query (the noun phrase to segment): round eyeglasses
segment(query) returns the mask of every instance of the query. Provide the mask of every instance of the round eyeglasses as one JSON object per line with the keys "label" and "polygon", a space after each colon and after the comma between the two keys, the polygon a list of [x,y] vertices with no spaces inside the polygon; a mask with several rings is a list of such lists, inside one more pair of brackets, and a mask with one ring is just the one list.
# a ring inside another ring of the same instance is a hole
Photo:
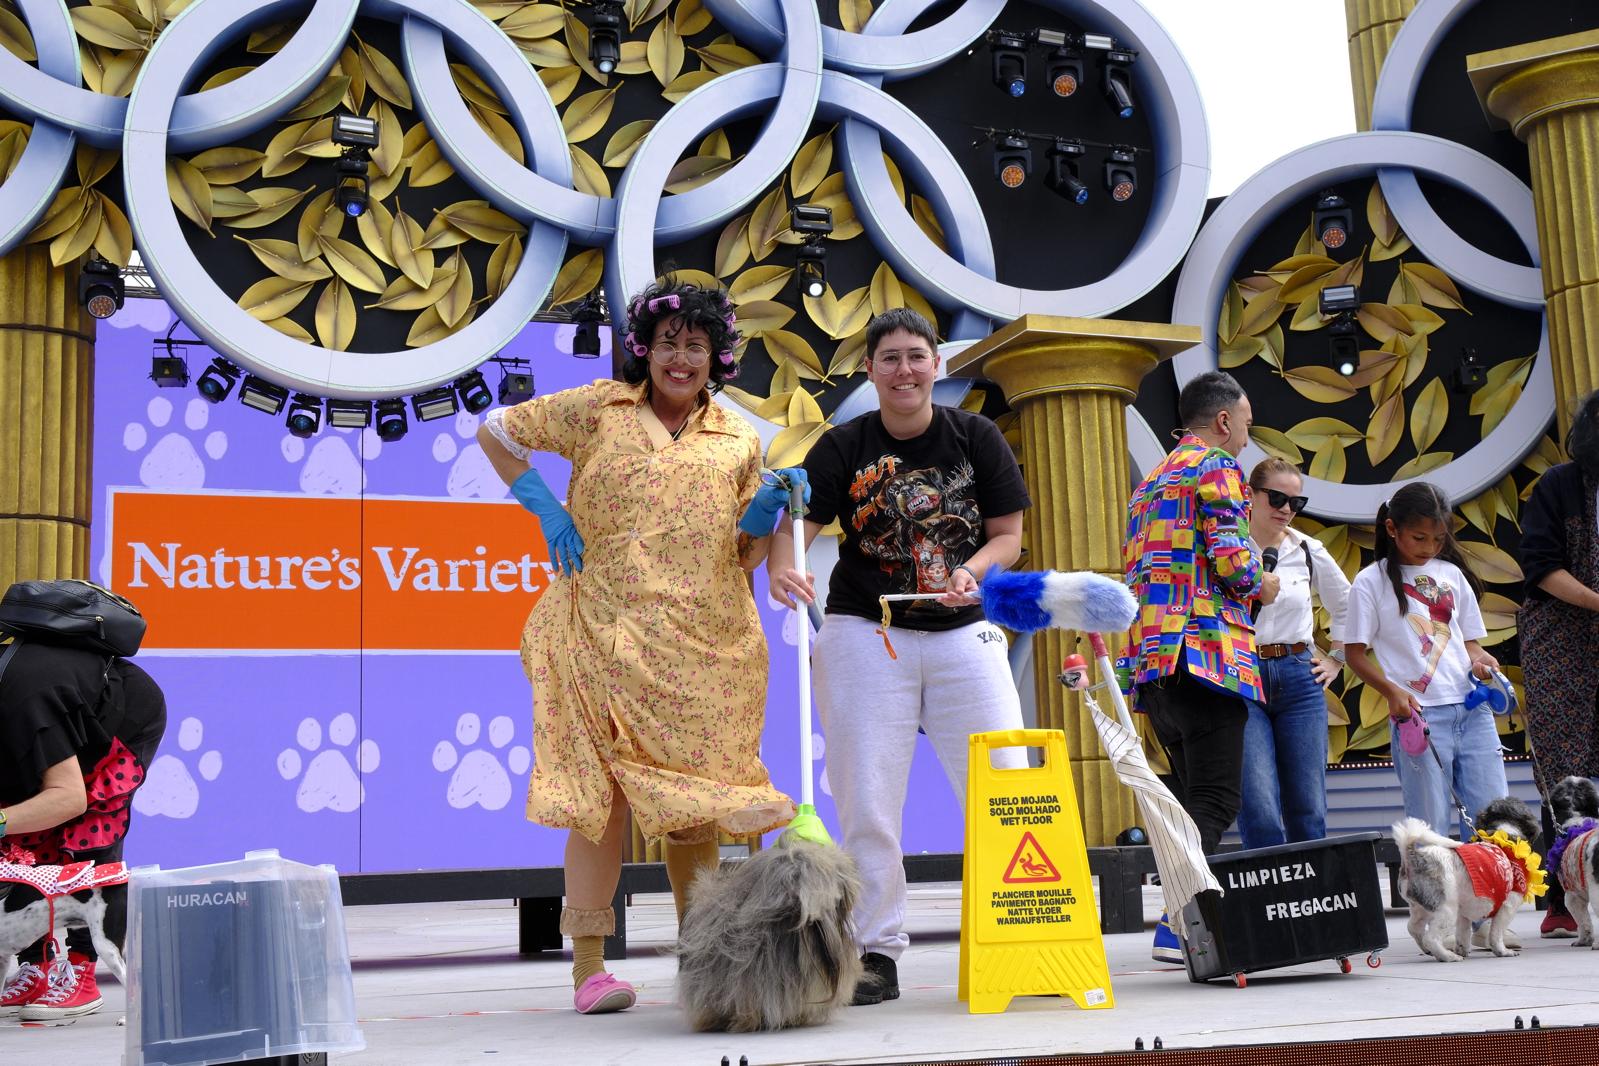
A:
{"label": "round eyeglasses", "polygon": [[660,343],[650,349],[650,358],[655,364],[664,366],[673,363],[681,356],[688,366],[695,368],[702,366],[709,360],[711,353],[707,347],[697,344],[692,344],[684,348],[679,348],[669,343]]}

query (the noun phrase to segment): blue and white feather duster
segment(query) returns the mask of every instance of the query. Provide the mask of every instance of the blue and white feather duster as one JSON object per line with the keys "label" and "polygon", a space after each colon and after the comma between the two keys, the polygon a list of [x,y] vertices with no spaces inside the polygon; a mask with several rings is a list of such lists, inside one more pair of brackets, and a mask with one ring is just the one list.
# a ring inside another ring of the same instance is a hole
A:
{"label": "blue and white feather duster", "polygon": [[1025,571],[1006,572],[995,566],[984,576],[979,590],[986,617],[991,622],[1017,632],[1031,632],[1049,628],[1091,633],[1117,632],[1129,628],[1138,614],[1137,600],[1123,583],[1093,572]]}

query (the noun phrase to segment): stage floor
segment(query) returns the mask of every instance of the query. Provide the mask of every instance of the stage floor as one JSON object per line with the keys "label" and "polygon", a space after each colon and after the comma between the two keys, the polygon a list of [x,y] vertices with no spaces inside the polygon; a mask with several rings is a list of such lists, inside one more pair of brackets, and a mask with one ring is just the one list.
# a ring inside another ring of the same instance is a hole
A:
{"label": "stage floor", "polygon": [[[674,923],[669,896],[637,896],[628,918],[633,957],[612,969],[641,986],[641,1003],[624,1014],[586,1018],[571,1011],[567,955],[526,962],[515,955],[516,915],[507,903],[441,904],[351,908],[347,913],[360,1018],[369,1049],[333,1061],[403,1066],[496,1061],[570,1066],[684,1064],[712,1066],[746,1056],[750,1065],[930,1061],[1132,1050],[1135,1038],[1162,1038],[1167,1048],[1316,1041],[1509,1029],[1518,1015],[1549,1027],[1599,1024],[1599,953],[1536,936],[1540,914],[1523,909],[1513,925],[1526,946],[1521,958],[1502,959],[1479,953],[1462,963],[1443,965],[1420,955],[1407,937],[1401,912],[1389,912],[1390,949],[1377,970],[1359,961],[1347,977],[1328,962],[1252,975],[1246,990],[1221,981],[1194,986],[1180,970],[1150,963],[1148,934],[1107,936],[1117,1008],[1086,1013],[1060,998],[1018,998],[1004,1015],[972,1016],[955,1000],[959,902],[958,885],[913,887],[909,924],[914,943],[901,964],[902,998],[894,1003],[845,1010],[828,1026],[776,1034],[735,1036],[689,1033],[672,1001],[674,962],[658,953],[672,939]],[[108,982],[106,1011],[69,1026],[49,1029],[0,1022],[0,1061],[75,1061],[99,1065],[120,1062],[124,1031],[115,1024],[123,1005],[122,989]],[[1144,904],[1151,923],[1159,912],[1158,893],[1148,888]]]}

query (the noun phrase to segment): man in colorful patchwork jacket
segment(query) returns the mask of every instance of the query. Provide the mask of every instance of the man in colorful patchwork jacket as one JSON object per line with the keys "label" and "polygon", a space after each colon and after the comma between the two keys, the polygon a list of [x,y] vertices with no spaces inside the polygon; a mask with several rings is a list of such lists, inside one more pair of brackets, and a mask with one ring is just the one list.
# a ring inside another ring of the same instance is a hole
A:
{"label": "man in colorful patchwork jacket", "polygon": [[1124,555],[1125,578],[1141,605],[1127,654],[1137,709],[1147,713],[1181,787],[1183,805],[1199,828],[1203,850],[1211,854],[1240,809],[1246,699],[1263,700],[1249,606],[1275,599],[1278,577],[1263,572],[1249,542],[1248,487],[1235,458],[1248,442],[1252,416],[1249,400],[1233,376],[1217,370],[1192,379],[1183,389],[1178,402],[1182,439],[1163,462],[1132,493]]}

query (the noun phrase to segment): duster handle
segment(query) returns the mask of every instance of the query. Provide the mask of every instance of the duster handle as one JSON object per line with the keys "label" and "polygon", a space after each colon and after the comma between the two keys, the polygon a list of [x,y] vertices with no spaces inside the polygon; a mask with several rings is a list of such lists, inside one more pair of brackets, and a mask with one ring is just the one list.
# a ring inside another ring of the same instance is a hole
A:
{"label": "duster handle", "polygon": [[[810,621],[808,612],[802,603],[796,613],[796,638],[800,742],[799,747],[801,792],[800,805],[807,808],[813,805],[813,772],[811,664],[810,649]],[[789,485],[789,515],[792,521],[792,533],[794,545],[794,566],[803,583],[807,573],[806,558],[804,485],[796,480]]]}
{"label": "duster handle", "polygon": [[1114,665],[1103,637],[1100,633],[1089,633],[1088,638],[1096,659],[1097,666],[1104,681],[1119,720],[1125,728],[1136,735],[1136,730],[1114,669]]}

